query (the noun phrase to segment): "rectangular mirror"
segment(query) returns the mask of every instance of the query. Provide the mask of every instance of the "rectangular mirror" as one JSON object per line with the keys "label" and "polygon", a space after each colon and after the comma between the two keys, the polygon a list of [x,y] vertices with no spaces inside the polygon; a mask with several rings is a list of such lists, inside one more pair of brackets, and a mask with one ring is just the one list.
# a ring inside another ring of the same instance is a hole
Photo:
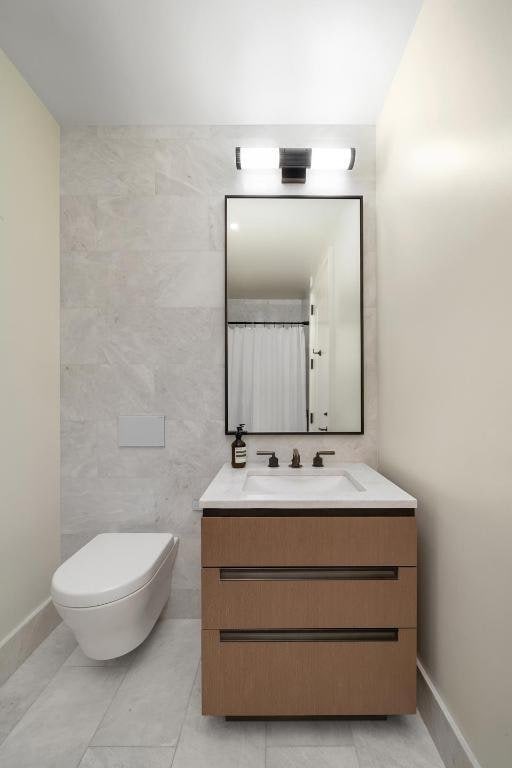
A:
{"label": "rectangular mirror", "polygon": [[248,433],[279,434],[312,433],[359,434],[363,431],[362,225],[362,197],[226,196],[226,433],[231,434],[239,423],[244,423]]}

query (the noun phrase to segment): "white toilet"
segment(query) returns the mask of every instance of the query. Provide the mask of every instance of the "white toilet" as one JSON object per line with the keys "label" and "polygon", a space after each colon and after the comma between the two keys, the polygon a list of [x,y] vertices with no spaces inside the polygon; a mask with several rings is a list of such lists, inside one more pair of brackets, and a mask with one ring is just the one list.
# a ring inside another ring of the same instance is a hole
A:
{"label": "white toilet", "polygon": [[53,602],[62,619],[72,630],[83,652],[92,659],[111,659],[127,653],[143,642],[150,632],[169,597],[172,570],[178,547],[178,538],[169,533],[105,533],[97,536],[62,564],[54,573],[51,590]]}

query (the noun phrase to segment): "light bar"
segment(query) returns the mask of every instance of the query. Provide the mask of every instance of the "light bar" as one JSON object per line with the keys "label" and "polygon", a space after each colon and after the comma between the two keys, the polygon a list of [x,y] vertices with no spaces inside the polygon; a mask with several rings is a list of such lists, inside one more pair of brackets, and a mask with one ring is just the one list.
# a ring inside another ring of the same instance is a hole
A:
{"label": "light bar", "polygon": [[279,148],[245,148],[237,147],[236,152],[236,162],[238,170],[256,170],[279,169]]}
{"label": "light bar", "polygon": [[236,167],[240,170],[271,170],[282,169],[282,183],[304,183],[306,179],[306,169],[310,168],[316,170],[352,170],[355,160],[355,148],[250,148],[236,147]]}
{"label": "light bar", "polygon": [[352,170],[355,159],[355,149],[351,148],[313,148],[311,152],[311,169],[318,170]]}

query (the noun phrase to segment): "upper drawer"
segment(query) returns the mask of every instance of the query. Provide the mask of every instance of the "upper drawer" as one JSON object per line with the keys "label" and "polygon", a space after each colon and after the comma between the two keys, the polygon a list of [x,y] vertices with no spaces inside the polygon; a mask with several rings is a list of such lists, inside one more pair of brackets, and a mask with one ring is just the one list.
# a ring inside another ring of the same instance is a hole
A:
{"label": "upper drawer", "polygon": [[416,626],[416,567],[401,567],[394,570],[393,577],[375,568],[366,571],[362,569],[329,571],[325,568],[300,570],[296,569],[230,569],[202,568],[202,629],[255,629],[335,627],[357,627],[362,628],[387,627],[404,628]]}
{"label": "upper drawer", "polygon": [[323,566],[366,565],[415,566],[417,553],[416,536],[416,521],[414,517],[202,517],[202,565],[208,567],[233,566]]}

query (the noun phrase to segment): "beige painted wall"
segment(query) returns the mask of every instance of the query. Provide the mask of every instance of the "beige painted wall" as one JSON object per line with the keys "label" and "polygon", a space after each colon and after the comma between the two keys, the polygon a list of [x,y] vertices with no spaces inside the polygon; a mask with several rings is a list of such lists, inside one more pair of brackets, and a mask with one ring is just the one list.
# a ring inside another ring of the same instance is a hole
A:
{"label": "beige painted wall", "polygon": [[418,497],[420,545],[420,657],[475,754],[485,768],[509,768],[512,752],[512,676],[510,669],[512,626],[512,275],[512,3],[508,0],[426,0],[380,117],[377,133],[378,191],[378,293],[380,469]]}
{"label": "beige painted wall", "polygon": [[59,559],[59,163],[59,126],[0,49],[0,357],[1,363],[0,386],[1,428],[0,459],[0,642],[49,596],[50,577]]}

